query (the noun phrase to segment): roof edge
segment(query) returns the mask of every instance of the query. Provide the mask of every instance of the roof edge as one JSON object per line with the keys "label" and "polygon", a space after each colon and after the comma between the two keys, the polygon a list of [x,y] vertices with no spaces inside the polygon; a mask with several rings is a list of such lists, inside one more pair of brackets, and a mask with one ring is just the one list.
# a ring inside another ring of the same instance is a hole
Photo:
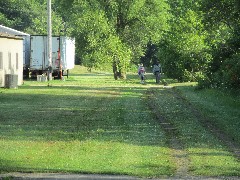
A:
{"label": "roof edge", "polygon": [[0,26],[0,34],[2,31],[2,33],[14,35],[19,35],[30,36],[30,34],[25,33],[11,28],[1,25]]}
{"label": "roof edge", "polygon": [[14,39],[23,40],[23,38],[18,36],[8,34],[4,33],[1,33],[0,31],[0,38]]}

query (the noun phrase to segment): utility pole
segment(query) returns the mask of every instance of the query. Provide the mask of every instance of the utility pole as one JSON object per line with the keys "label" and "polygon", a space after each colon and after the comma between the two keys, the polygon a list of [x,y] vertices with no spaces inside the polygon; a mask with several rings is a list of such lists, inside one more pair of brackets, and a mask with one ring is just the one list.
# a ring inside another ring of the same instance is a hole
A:
{"label": "utility pole", "polygon": [[47,46],[48,52],[47,50],[48,58],[48,81],[52,80],[52,30],[51,15],[51,0],[47,0],[47,12],[48,16],[47,20],[47,24],[48,28],[47,26],[48,32],[47,30],[48,34]]}

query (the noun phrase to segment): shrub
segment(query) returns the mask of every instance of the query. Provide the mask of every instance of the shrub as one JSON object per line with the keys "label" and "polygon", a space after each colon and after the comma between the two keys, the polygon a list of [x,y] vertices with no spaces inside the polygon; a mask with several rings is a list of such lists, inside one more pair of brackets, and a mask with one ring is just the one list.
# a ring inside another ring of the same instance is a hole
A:
{"label": "shrub", "polygon": [[235,54],[230,58],[225,60],[220,70],[222,74],[222,82],[226,87],[235,89],[240,88],[240,54],[238,53],[236,54]]}
{"label": "shrub", "polygon": [[205,74],[201,72],[197,72],[196,75],[196,79],[198,83],[198,84],[197,88],[200,89],[208,88],[212,87],[211,81],[209,77]]}

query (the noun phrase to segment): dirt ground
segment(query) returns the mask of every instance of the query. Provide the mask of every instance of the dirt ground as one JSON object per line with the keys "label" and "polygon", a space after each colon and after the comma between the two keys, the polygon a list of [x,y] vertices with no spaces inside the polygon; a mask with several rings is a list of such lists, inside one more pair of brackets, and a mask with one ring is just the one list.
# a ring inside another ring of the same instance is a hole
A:
{"label": "dirt ground", "polygon": [[7,174],[0,174],[0,180],[170,180],[168,179],[175,180],[175,179],[182,180],[236,180],[240,179],[239,177],[196,177],[198,176],[192,177],[188,176],[182,177],[176,177],[178,176],[172,177],[164,177],[156,179],[152,179],[140,178],[128,176],[108,175],[101,175],[81,174],[69,174],[49,173],[9,173]]}

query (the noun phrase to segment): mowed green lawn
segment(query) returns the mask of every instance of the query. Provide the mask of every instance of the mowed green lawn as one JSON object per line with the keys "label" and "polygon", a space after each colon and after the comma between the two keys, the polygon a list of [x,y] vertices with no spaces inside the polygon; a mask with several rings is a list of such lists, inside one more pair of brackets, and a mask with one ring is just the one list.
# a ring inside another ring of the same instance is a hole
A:
{"label": "mowed green lawn", "polygon": [[[26,81],[19,89],[0,89],[0,172],[65,172],[111,174],[120,174],[144,177],[151,177],[174,176],[177,169],[177,163],[172,153],[173,149],[169,145],[169,137],[148,106],[147,90],[153,87],[158,95],[156,102],[162,107],[158,109],[169,121],[176,122],[175,126],[181,130],[176,138],[180,138],[188,153],[189,163],[189,174],[193,175],[214,176],[240,176],[240,163],[228,149],[199,123],[190,116],[187,108],[178,108],[182,106],[161,86],[156,86],[150,75],[146,85],[140,85],[138,76],[133,75],[126,81],[121,80],[115,81],[112,74],[104,73],[87,73],[77,66],[70,77],[64,81],[57,80],[49,82]],[[198,138],[189,140],[193,133]],[[235,137],[239,137],[239,133],[235,132]]]}
{"label": "mowed green lawn", "polygon": [[166,138],[157,122],[153,120],[151,113],[146,106],[143,94],[147,89],[138,83],[139,81],[136,75],[136,83],[129,84],[123,81],[114,81],[112,74],[90,73],[83,74],[74,74],[64,82],[56,81],[51,82],[49,87],[47,83],[27,82],[16,90],[11,90],[1,89],[0,103],[0,171],[31,171],[95,173],[125,174],[141,176],[149,176],[170,175],[174,173],[175,166],[171,159],[170,150],[165,143]]}

